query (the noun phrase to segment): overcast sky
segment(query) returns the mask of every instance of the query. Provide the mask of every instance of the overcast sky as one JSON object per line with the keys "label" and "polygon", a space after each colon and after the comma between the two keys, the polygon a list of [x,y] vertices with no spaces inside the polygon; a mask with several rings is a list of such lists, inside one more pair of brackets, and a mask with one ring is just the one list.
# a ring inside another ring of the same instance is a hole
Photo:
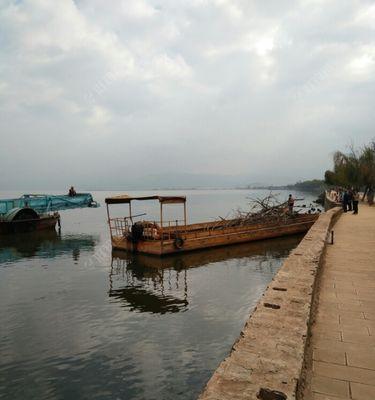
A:
{"label": "overcast sky", "polygon": [[367,0],[120,0],[27,0],[0,0],[0,187],[50,187],[75,183],[79,185],[116,186],[145,175],[174,173],[246,176],[250,182],[284,183],[300,179],[319,178],[330,165],[333,150],[344,149],[352,141],[359,146],[374,138],[375,72],[375,3]]}

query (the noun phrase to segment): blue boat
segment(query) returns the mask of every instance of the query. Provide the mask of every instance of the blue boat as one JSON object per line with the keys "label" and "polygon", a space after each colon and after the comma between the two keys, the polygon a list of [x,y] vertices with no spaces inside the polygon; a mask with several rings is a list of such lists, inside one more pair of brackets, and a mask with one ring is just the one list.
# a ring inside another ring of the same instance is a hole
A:
{"label": "blue boat", "polygon": [[74,193],[74,195],[57,195],[35,194],[25,194],[19,198],[0,200],[0,234],[28,232],[38,230],[51,229],[55,229],[56,223],[60,226],[60,215],[58,211],[63,210],[87,207],[98,207],[99,205],[93,198],[90,193]]}

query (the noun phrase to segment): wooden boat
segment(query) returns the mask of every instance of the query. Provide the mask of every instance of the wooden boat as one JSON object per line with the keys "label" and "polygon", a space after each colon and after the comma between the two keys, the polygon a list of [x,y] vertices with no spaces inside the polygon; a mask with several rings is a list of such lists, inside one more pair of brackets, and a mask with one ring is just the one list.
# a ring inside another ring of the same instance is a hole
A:
{"label": "wooden boat", "polygon": [[[186,217],[186,196],[145,196],[133,197],[125,195],[105,198],[108,221],[113,249],[157,255],[162,255],[247,242],[272,238],[306,232],[318,218],[318,214],[301,214],[284,212],[283,218],[265,222],[245,224],[236,224],[234,220],[230,220],[187,224]],[[160,203],[160,221],[135,221],[132,212],[131,203],[136,200],[140,201],[155,200]],[[163,221],[163,206],[170,204],[183,204],[183,220]],[[121,218],[111,218],[108,205],[127,204],[129,208],[129,215]]]}
{"label": "wooden boat", "polygon": [[3,217],[0,217],[0,234],[22,233],[45,230],[49,230],[54,229],[56,225],[60,220],[60,216],[58,212],[55,212],[51,214],[39,214],[34,210],[30,208],[25,208],[21,209],[17,209],[17,212],[9,213]]}

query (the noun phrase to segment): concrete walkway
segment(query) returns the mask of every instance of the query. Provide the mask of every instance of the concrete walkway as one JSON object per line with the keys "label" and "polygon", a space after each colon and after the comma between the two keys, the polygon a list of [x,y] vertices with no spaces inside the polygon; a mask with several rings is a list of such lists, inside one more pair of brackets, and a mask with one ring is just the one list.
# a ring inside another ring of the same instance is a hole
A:
{"label": "concrete walkway", "polygon": [[318,304],[315,322],[312,329],[312,344],[313,352],[311,386],[305,398],[311,400],[337,400],[342,399],[375,400],[375,208],[360,203],[359,215],[344,214],[340,217],[334,227],[335,237],[335,245],[327,245],[327,252],[322,271]]}

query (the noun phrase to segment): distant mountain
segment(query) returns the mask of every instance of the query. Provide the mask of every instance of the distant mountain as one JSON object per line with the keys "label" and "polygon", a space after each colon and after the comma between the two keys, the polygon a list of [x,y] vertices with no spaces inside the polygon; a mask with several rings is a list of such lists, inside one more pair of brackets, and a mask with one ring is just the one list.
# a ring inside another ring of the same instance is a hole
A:
{"label": "distant mountain", "polygon": [[85,190],[144,190],[189,189],[231,189],[246,186],[250,180],[248,176],[225,175],[203,174],[179,173],[161,173],[159,174],[154,174],[142,175],[138,177],[126,176],[120,179],[112,177],[102,179],[95,183],[90,180],[86,181],[83,185],[75,182],[75,186]]}
{"label": "distant mountain", "polygon": [[127,183],[131,188],[138,189],[172,189],[215,188],[213,189],[222,188],[234,188],[238,186],[242,186],[248,182],[250,178],[243,176],[229,176],[205,174],[172,173],[167,174],[159,174],[147,175]]}
{"label": "distant mountain", "polygon": [[304,192],[321,192],[325,190],[325,183],[323,180],[313,179],[315,180],[298,181],[297,183],[293,184],[275,186],[273,185],[250,185],[246,188],[253,189],[257,189],[280,190],[298,190]]}
{"label": "distant mountain", "polygon": [[279,187],[271,185],[291,181],[291,178],[275,176],[272,180],[264,176],[203,174],[193,173],[181,173],[177,172],[169,173],[159,173],[135,176],[134,171],[126,170],[122,173],[118,171],[108,171],[104,170],[99,176],[92,174],[83,176],[78,174],[69,178],[69,181],[63,176],[56,175],[53,180],[46,180],[46,177],[36,175],[32,180],[28,179],[8,182],[4,185],[0,185],[1,190],[20,190],[25,192],[46,192],[50,190],[67,190],[72,185],[81,191],[96,190],[143,190],[182,189],[201,189],[268,188]]}

